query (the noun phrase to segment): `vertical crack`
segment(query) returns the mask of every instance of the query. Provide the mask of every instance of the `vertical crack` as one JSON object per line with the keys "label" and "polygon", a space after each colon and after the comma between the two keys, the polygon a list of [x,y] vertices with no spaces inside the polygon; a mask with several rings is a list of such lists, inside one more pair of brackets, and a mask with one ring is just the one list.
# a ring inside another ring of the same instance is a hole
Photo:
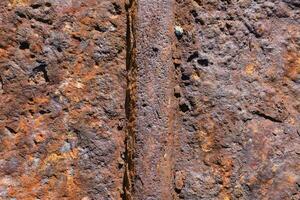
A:
{"label": "vertical crack", "polygon": [[123,193],[122,200],[132,200],[132,194],[134,171],[134,161],[133,163],[134,155],[135,138],[136,126],[136,77],[137,76],[135,59],[135,41],[134,24],[133,20],[135,13],[135,0],[128,0],[125,6],[127,15],[127,21],[126,44],[126,59],[127,81],[125,109],[127,122],[126,128],[125,147],[125,170],[123,180]]}

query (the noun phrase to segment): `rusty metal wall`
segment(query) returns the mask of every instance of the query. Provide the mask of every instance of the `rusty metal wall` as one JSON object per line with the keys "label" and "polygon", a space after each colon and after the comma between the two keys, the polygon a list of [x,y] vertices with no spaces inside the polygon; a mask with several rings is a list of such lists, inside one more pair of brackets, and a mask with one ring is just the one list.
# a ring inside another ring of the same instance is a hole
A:
{"label": "rusty metal wall", "polygon": [[300,28],[300,4],[298,0],[126,0],[5,0],[0,3],[0,199],[18,200],[55,199],[95,200],[118,199],[201,199],[218,200],[253,199],[296,200],[300,198]]}

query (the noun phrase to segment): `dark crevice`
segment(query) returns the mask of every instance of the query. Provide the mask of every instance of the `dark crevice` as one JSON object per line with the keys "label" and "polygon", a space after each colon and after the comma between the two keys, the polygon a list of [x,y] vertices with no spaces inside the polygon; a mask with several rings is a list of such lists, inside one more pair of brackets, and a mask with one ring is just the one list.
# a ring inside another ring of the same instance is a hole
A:
{"label": "dark crevice", "polygon": [[193,17],[197,17],[198,15],[197,11],[195,10],[191,10],[190,13],[191,13]]}
{"label": "dark crevice", "polygon": [[83,40],[80,36],[74,35],[72,35],[72,38],[80,42]]}
{"label": "dark crevice", "polygon": [[196,51],[194,52],[188,57],[187,62],[190,62],[196,58],[200,57],[199,56],[199,53]]}
{"label": "dark crevice", "polygon": [[41,115],[48,114],[52,112],[49,110],[40,110],[39,113]]}
{"label": "dark crevice", "polygon": [[252,114],[256,115],[263,118],[271,121],[277,123],[282,123],[282,121],[278,119],[277,119],[265,114],[266,113],[262,113],[258,111],[253,111]]}
{"label": "dark crevice", "polygon": [[94,29],[99,32],[103,33],[108,31],[108,28],[100,26],[98,24],[94,26]]}
{"label": "dark crevice", "polygon": [[182,74],[181,79],[184,81],[190,80],[190,76],[186,74]]}
{"label": "dark crevice", "polygon": [[63,51],[61,47],[57,47],[57,51],[60,52],[62,52]]}
{"label": "dark crevice", "polygon": [[23,41],[22,43],[21,41],[19,48],[22,50],[29,49],[30,45],[29,42],[25,41]]}
{"label": "dark crevice", "polygon": [[0,77],[0,91],[3,90],[4,81],[3,80],[1,76]]}
{"label": "dark crevice", "polygon": [[18,17],[23,18],[27,18],[25,14],[22,12],[18,10],[15,12]]}
{"label": "dark crevice", "polygon": [[122,14],[121,6],[116,3],[113,3],[114,10],[114,14],[118,15]]}
{"label": "dark crevice", "polygon": [[158,52],[160,50],[158,48],[154,47],[151,49],[155,52]]}
{"label": "dark crevice", "polygon": [[43,74],[43,77],[47,83],[48,82],[50,81],[47,70],[46,67],[47,69],[47,65],[45,63],[41,63],[41,64],[34,68],[31,76],[32,77],[39,73],[40,72],[44,73]]}
{"label": "dark crevice", "polygon": [[11,133],[14,134],[18,133],[15,131],[15,130],[7,126],[4,127]]}
{"label": "dark crevice", "polygon": [[52,25],[53,23],[51,19],[47,19],[40,17],[36,17],[34,18],[37,22],[38,21],[42,23],[49,24],[47,25]]}
{"label": "dark crevice", "polygon": [[184,103],[180,105],[179,104],[180,110],[180,111],[184,112],[184,113],[190,110],[188,105]]}
{"label": "dark crevice", "polygon": [[208,66],[209,64],[209,60],[205,58],[201,58],[203,59],[199,59],[197,60],[198,64],[202,65],[203,66]]}
{"label": "dark crevice", "polygon": [[46,2],[45,5],[47,7],[51,7],[53,5],[49,2]]}
{"label": "dark crevice", "polygon": [[31,8],[36,9],[40,8],[42,5],[40,4],[33,4],[32,3]]}
{"label": "dark crevice", "polygon": [[133,158],[134,154],[135,134],[135,103],[136,105],[135,98],[135,83],[136,79],[135,75],[136,67],[134,54],[135,44],[134,31],[133,16],[135,0],[130,0],[128,4],[125,5],[127,21],[126,44],[126,59],[127,81],[126,95],[125,106],[126,118],[127,122],[126,129],[126,135],[124,143],[125,143],[125,153],[124,157],[125,169],[123,179],[123,193],[121,196],[123,200],[132,200],[132,188],[134,173],[134,167]]}

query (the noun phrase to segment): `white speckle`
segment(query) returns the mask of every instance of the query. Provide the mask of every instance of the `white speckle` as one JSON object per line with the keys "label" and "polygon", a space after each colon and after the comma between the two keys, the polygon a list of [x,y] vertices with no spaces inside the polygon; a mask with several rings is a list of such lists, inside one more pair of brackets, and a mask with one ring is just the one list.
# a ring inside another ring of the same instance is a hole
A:
{"label": "white speckle", "polygon": [[109,31],[113,32],[117,30],[115,26],[113,25],[112,25],[109,27]]}
{"label": "white speckle", "polygon": [[175,26],[175,34],[178,36],[182,36],[183,32],[183,28],[180,26]]}
{"label": "white speckle", "polygon": [[40,159],[38,158],[34,158],[33,161],[33,167],[38,167],[39,163],[40,163]]}
{"label": "white speckle", "polygon": [[81,82],[76,82],[75,85],[76,88],[80,89],[84,87],[84,84],[80,83]]}

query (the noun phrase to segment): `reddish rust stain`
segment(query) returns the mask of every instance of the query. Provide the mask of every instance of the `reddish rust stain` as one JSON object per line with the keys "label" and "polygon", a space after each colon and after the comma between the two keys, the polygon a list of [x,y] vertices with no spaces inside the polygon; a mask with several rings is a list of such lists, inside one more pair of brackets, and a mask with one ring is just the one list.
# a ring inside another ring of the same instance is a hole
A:
{"label": "reddish rust stain", "polygon": [[300,53],[292,51],[293,52],[289,52],[285,55],[286,67],[286,76],[292,80],[295,81],[299,80],[300,74]]}

